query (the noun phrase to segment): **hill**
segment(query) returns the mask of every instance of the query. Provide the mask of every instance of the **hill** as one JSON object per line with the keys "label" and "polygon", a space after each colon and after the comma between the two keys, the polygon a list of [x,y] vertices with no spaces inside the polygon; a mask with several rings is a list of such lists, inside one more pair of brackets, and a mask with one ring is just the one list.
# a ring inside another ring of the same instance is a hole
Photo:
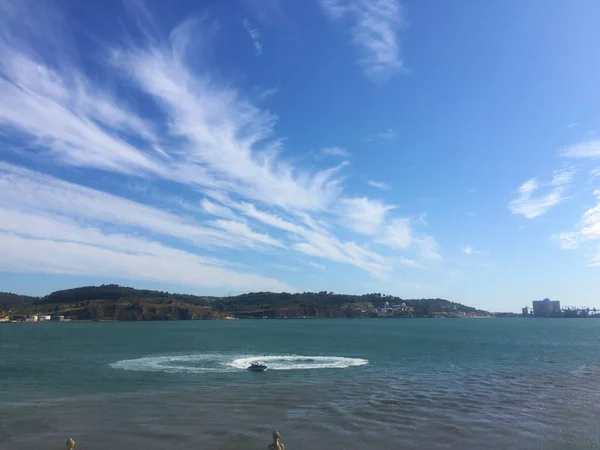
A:
{"label": "hill", "polygon": [[250,293],[229,297],[213,297],[171,293],[163,291],[141,290],[112,284],[108,285],[83,287],[57,291],[40,298],[6,293],[0,294],[0,315],[29,315],[39,313],[58,314],[81,320],[176,320],[221,318],[227,316],[254,318],[288,318],[309,317],[322,318],[345,317],[455,317],[488,316],[487,312],[443,299],[404,299],[378,293],[359,295],[336,294],[332,292],[277,293],[267,292]]}
{"label": "hill", "polygon": [[25,308],[30,305],[40,300],[40,298],[36,297],[21,295],[13,293],[5,292],[0,292],[0,312],[7,311],[11,309],[20,308]]}

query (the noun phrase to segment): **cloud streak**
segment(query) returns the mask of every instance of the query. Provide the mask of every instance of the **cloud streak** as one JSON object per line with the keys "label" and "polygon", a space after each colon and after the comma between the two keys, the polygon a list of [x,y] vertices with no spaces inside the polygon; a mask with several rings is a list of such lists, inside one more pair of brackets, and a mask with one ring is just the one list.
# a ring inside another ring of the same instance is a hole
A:
{"label": "cloud streak", "polygon": [[[98,67],[111,77],[104,85],[66,54],[49,62],[25,37],[29,32],[18,33],[17,15],[1,22],[9,30],[0,37],[0,123],[3,133],[27,146],[31,159],[70,177],[69,181],[0,161],[0,200],[2,241],[12,253],[0,260],[0,269],[78,274],[100,274],[176,282],[198,286],[234,285],[243,290],[293,290],[287,283],[261,275],[232,270],[226,260],[205,256],[220,252],[293,252],[356,268],[382,279],[403,266],[422,267],[421,261],[441,261],[436,239],[415,232],[415,222],[394,216],[395,207],[376,199],[344,193],[344,163],[321,169],[299,167],[286,158],[284,141],[275,134],[276,115],[252,103],[248,97],[213,74],[209,64],[190,64],[189,57],[206,38],[202,19],[186,19],[166,37],[151,35],[159,27],[144,27],[139,37],[107,44],[98,51],[107,56]],[[150,182],[161,187],[153,190],[152,205],[113,194],[115,188]],[[367,16],[381,20],[380,13],[361,3],[351,14],[366,28]],[[346,159],[348,152],[341,147],[328,147],[322,154]],[[131,4],[129,12],[147,24],[149,12]],[[105,269],[91,261],[83,262],[86,251],[90,258],[105,258]],[[66,251],[53,264],[50,255],[62,244]],[[110,181],[107,185],[83,186],[99,179],[98,173]],[[14,256],[19,246],[31,253]],[[138,263],[140,269],[125,266]]]}
{"label": "cloud streak", "polygon": [[255,55],[258,56],[262,55],[262,45],[259,39],[260,37],[260,33],[258,29],[252,27],[249,22],[247,18],[243,20],[243,25],[248,34],[251,39],[254,49]]}
{"label": "cloud streak", "polygon": [[382,190],[389,190],[391,189],[389,185],[383,182],[373,181],[375,180],[369,180],[367,184],[372,187]]}
{"label": "cloud streak", "polygon": [[403,68],[403,62],[400,56],[400,46],[398,40],[398,33],[403,21],[403,12],[398,0],[320,0],[321,6],[326,15],[332,20],[336,21],[347,20],[350,24],[352,41],[359,50],[361,55],[359,61],[365,73],[370,79],[379,81],[386,79]]}
{"label": "cloud streak", "polygon": [[579,159],[600,159],[600,139],[595,139],[573,145],[565,148],[560,152],[561,156]]}
{"label": "cloud streak", "polygon": [[[522,215],[528,219],[532,219],[540,216],[544,214],[554,207],[563,202],[567,199],[566,192],[573,179],[574,172],[571,168],[554,172],[553,178],[550,182],[541,184],[537,178],[533,178],[523,183],[517,190],[517,197],[510,202],[508,206],[510,211],[514,214],[518,214]],[[542,195],[537,194],[542,188],[548,192]]]}
{"label": "cloud streak", "polygon": [[326,147],[322,149],[321,148],[320,154],[324,156],[328,156],[344,158],[348,158],[350,157],[350,153],[345,149],[341,147],[335,146],[331,146],[333,147]]}
{"label": "cloud streak", "polygon": [[[596,198],[597,204],[585,211],[579,221],[575,226],[575,231],[571,231],[554,234],[551,238],[563,249],[567,249],[572,250],[577,249],[589,242],[600,241],[600,189],[593,192]],[[596,266],[600,260],[600,251],[593,259],[590,264]]]}

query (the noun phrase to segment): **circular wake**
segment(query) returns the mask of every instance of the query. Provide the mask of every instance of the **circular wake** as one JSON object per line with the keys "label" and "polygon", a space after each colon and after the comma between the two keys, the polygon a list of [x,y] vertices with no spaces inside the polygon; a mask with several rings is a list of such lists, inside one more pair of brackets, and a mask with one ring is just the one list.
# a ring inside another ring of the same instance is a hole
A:
{"label": "circular wake", "polygon": [[269,370],[296,370],[319,369],[340,369],[368,364],[366,359],[325,356],[304,356],[292,355],[290,356],[256,356],[239,358],[232,361],[230,365],[239,369],[246,369],[253,361],[259,361],[267,365]]}
{"label": "circular wake", "polygon": [[225,355],[203,354],[195,354],[191,355],[145,357],[135,359],[123,360],[110,364],[110,367],[123,370],[174,373],[194,373],[229,372],[247,369],[252,362],[258,361],[267,365],[269,370],[299,370],[322,369],[341,369],[369,364],[367,359],[327,356],[274,355],[262,355],[229,357]]}

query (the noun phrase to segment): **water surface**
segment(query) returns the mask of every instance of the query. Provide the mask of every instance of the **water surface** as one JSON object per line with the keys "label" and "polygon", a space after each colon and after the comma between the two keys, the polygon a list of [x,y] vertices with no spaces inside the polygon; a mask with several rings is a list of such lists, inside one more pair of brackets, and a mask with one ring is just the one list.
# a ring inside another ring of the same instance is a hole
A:
{"label": "water surface", "polygon": [[[600,407],[600,320],[543,320],[523,319],[463,320],[433,319],[360,320],[293,320],[11,324],[0,324],[0,448],[59,449],[71,435],[82,449],[127,448],[162,449],[239,449],[266,448],[272,428],[279,428],[288,449],[338,448],[461,449],[583,449],[600,447]],[[271,369],[265,373],[249,373],[243,369],[253,360],[265,361]]]}

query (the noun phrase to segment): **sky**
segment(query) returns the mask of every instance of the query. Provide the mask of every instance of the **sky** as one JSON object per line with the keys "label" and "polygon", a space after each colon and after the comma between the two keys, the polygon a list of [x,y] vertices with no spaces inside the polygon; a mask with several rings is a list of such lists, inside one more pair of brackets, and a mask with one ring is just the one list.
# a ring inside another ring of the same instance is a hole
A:
{"label": "sky", "polygon": [[507,0],[501,2],[409,0],[217,0],[168,2],[135,0],[97,2],[0,0],[0,290],[35,295],[77,286],[108,283],[196,294],[224,295],[255,291],[330,291],[354,294],[377,292],[408,298],[439,297],[494,311],[515,311],[545,296],[569,305],[600,306],[600,51],[599,1]]}

